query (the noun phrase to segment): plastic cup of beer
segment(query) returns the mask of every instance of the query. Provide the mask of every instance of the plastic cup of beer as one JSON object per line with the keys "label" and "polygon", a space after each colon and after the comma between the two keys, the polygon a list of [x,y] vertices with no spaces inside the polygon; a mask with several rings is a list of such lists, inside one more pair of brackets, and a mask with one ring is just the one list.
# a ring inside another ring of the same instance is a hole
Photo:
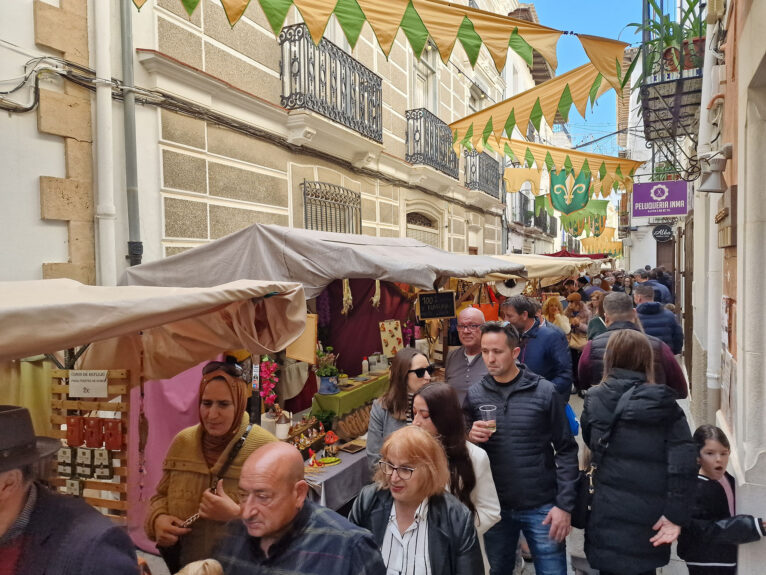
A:
{"label": "plastic cup of beer", "polygon": [[487,422],[487,430],[493,434],[496,430],[496,413],[497,409],[495,405],[481,405],[479,409],[482,421]]}

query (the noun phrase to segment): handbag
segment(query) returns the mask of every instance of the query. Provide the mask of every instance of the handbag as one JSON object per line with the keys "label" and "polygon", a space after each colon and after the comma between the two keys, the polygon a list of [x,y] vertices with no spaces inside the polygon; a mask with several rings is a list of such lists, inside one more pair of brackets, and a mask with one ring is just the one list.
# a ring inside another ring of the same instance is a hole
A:
{"label": "handbag", "polygon": [[585,529],[589,520],[595,489],[595,478],[597,470],[606,452],[611,434],[616,424],[637,386],[633,386],[620,397],[612,419],[605,432],[601,437],[592,453],[591,463],[587,469],[580,470],[576,486],[576,497],[575,506],[571,514],[571,526],[580,529]]}
{"label": "handbag", "polygon": [[[179,536],[176,542],[170,546],[164,547],[157,545],[157,550],[169,569],[170,573],[177,573],[182,568],[181,561],[182,536]],[[251,422],[247,427],[243,434],[232,448],[224,464],[219,471],[215,479],[211,482],[210,491],[214,493],[218,482],[224,475],[238,454],[245,442],[249,433],[253,426]],[[191,527],[199,518],[199,513],[196,513],[183,522],[182,527]]]}
{"label": "handbag", "polygon": [[587,343],[587,336],[580,332],[575,332],[573,329],[567,336],[569,347],[574,349],[580,351],[584,348]]}

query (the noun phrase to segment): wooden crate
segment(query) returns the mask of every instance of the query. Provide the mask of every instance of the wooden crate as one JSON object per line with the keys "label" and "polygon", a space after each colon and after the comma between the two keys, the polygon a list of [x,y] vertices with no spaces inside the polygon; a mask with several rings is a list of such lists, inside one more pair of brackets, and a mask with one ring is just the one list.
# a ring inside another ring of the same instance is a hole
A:
{"label": "wooden crate", "polygon": [[[66,445],[66,430],[62,428],[66,423],[66,417],[73,415],[86,415],[93,411],[118,412],[122,430],[122,448],[118,451],[110,451],[114,473],[114,480],[88,479],[80,479],[84,494],[83,499],[119,524],[126,524],[128,511],[128,487],[127,483],[128,469],[128,436],[130,405],[130,388],[127,370],[108,370],[107,398],[69,398],[68,370],[52,370],[51,400],[52,416],[51,414],[52,436],[62,440],[62,445]],[[50,483],[64,493],[67,478],[58,474],[56,465],[53,465]],[[101,492],[117,493],[117,499],[105,498]]]}

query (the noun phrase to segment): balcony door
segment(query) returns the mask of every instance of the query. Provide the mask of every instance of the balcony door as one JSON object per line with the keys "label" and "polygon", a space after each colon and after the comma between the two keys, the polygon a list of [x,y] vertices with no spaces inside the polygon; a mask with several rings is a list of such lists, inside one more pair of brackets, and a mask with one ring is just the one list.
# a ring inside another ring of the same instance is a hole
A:
{"label": "balcony door", "polygon": [[425,108],[438,116],[438,76],[437,72],[438,60],[438,51],[433,43],[429,41],[420,59],[415,61],[413,67],[413,72],[412,109]]}

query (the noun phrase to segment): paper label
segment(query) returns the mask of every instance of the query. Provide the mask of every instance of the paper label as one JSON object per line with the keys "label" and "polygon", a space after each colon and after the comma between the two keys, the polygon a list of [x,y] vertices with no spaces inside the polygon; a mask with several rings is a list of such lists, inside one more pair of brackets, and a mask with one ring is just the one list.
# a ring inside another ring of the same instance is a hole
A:
{"label": "paper label", "polygon": [[108,397],[107,387],[108,377],[108,370],[70,370],[69,375],[69,397],[83,397],[104,398]]}

